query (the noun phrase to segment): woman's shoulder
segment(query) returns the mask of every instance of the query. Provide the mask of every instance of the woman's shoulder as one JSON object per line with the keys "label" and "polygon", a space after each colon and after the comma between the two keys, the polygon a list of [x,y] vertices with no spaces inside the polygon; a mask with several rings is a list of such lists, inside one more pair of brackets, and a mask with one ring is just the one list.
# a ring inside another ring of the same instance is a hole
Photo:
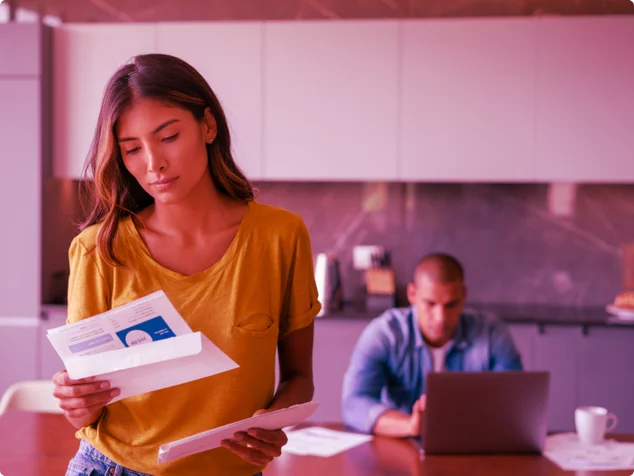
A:
{"label": "woman's shoulder", "polygon": [[258,241],[264,241],[270,243],[276,243],[284,247],[294,247],[299,242],[310,241],[308,230],[300,214],[298,214],[277,206],[263,204],[255,201],[251,205],[252,218],[249,233],[250,239]]}
{"label": "woman's shoulder", "polygon": [[77,252],[82,251],[86,253],[90,253],[95,250],[97,242],[97,237],[101,224],[98,223],[87,227],[83,229],[80,233],[73,238],[71,245],[71,249]]}
{"label": "woman's shoulder", "polygon": [[[97,247],[99,230],[101,229],[102,223],[96,223],[85,228],[73,238],[70,248],[71,254],[76,253],[92,254],[98,258]],[[119,231],[115,240],[115,249],[119,248],[118,243],[120,240],[120,232],[128,226],[131,217],[124,217],[119,223]]]}
{"label": "woman's shoulder", "polygon": [[305,226],[302,216],[298,214],[277,206],[265,204],[254,201],[252,203],[253,210],[259,225],[271,230],[285,230],[292,229],[297,230]]}

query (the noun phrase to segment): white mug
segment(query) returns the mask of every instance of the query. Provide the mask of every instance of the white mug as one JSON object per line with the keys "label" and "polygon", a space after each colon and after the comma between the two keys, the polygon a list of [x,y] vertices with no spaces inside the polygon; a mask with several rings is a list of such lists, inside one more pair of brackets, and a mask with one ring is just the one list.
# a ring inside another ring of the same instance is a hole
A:
{"label": "white mug", "polygon": [[608,412],[607,408],[592,406],[578,407],[575,411],[575,423],[577,435],[581,443],[586,444],[600,444],[604,439],[604,434],[613,431],[616,427],[618,421],[616,415]]}

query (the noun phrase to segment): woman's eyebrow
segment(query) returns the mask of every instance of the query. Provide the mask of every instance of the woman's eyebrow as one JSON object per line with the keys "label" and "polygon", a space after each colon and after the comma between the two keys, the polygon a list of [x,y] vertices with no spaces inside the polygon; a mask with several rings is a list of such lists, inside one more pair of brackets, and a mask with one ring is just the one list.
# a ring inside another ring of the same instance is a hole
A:
{"label": "woman's eyebrow", "polygon": [[[167,121],[166,121],[160,125],[152,131],[152,135],[158,132],[173,123],[178,122],[179,122],[179,119],[172,119]],[[118,141],[120,143],[122,142],[136,140],[136,138],[132,137],[126,137],[122,138],[119,138]]]}

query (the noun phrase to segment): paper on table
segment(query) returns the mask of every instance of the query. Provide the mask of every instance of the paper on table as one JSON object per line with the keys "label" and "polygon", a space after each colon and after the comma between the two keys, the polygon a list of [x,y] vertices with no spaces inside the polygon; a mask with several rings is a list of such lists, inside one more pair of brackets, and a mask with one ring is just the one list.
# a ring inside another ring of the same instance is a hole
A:
{"label": "paper on table", "polygon": [[76,379],[95,376],[99,379],[108,380],[113,388],[119,388],[122,392],[111,403],[127,397],[149,392],[217,374],[239,366],[200,332],[194,333],[163,292],[159,291],[96,316],[71,324],[48,330],[47,337],[62,360],[71,378]]}
{"label": "paper on table", "polygon": [[575,433],[563,433],[547,436],[544,452],[545,456],[566,471],[601,470],[627,470],[634,469],[634,443],[625,443],[608,440],[601,444],[595,445],[585,445],[580,443]]}
{"label": "paper on table", "polygon": [[310,417],[320,404],[313,402],[301,404],[259,415],[190,436],[161,446],[158,453],[158,462],[162,463],[219,447],[222,440],[233,437],[234,433],[238,431],[246,431],[251,428],[258,428],[271,430],[278,429],[298,424]]}
{"label": "paper on table", "polygon": [[362,444],[373,439],[372,435],[368,435],[339,431],[318,427],[309,427],[298,430],[287,432],[288,442],[282,449],[282,452],[300,455],[311,455],[323,457],[329,457]]}

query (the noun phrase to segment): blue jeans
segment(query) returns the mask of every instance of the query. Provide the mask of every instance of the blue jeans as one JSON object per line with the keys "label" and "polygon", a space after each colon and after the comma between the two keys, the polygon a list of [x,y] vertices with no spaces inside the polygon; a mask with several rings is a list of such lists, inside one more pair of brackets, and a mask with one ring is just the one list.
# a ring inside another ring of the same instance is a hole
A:
{"label": "blue jeans", "polygon": [[[79,449],[69,464],[66,474],[66,476],[152,476],[147,474],[131,470],[119,465],[101,453],[84,440],[81,440]],[[253,476],[262,476],[261,472]]]}

